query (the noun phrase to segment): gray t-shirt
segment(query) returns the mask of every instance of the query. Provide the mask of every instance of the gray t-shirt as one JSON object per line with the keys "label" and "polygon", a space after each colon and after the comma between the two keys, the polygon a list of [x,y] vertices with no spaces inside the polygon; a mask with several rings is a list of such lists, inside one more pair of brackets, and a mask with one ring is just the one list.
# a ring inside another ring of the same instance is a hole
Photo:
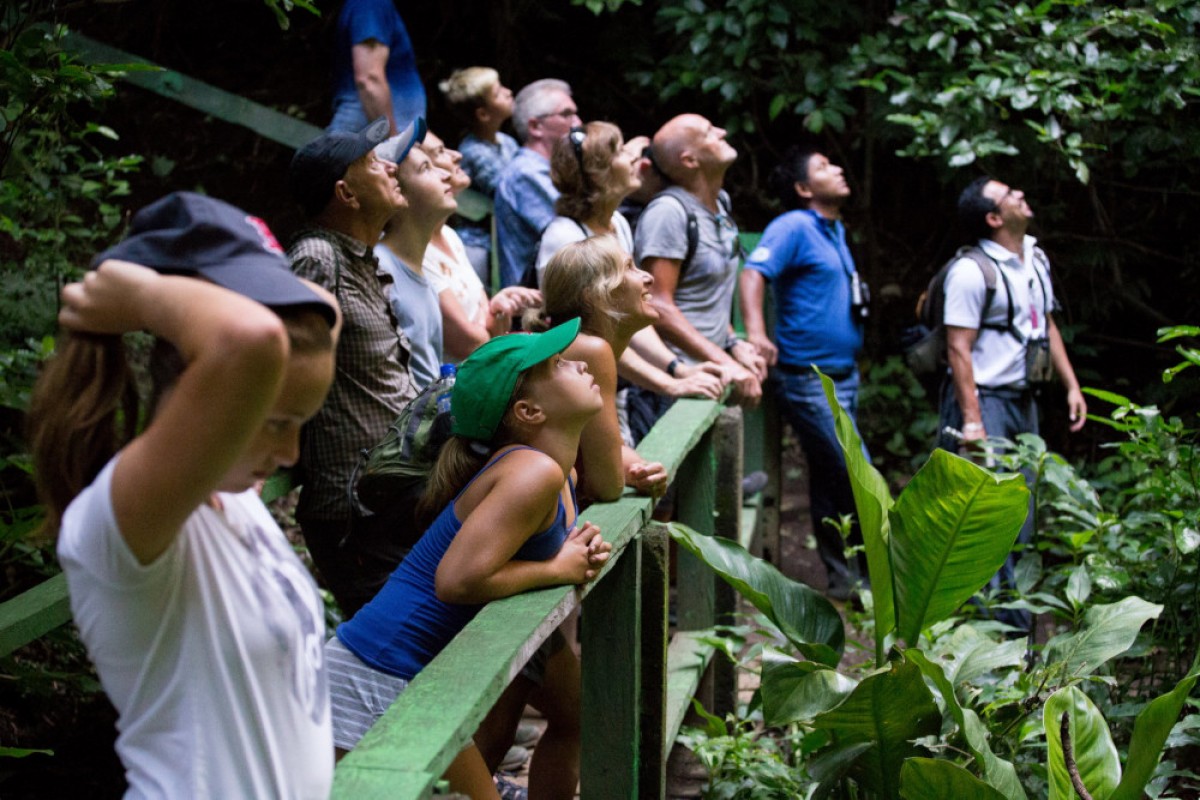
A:
{"label": "gray t-shirt", "polygon": [[393,276],[393,283],[386,292],[399,326],[411,342],[410,368],[415,386],[421,390],[438,379],[443,356],[443,326],[438,296],[428,281],[404,265],[383,243],[375,245],[375,253],[380,263]]}
{"label": "gray t-shirt", "polygon": [[[739,262],[738,231],[735,221],[723,213],[715,215],[690,193],[673,186],[656,196],[639,218],[635,234],[635,259],[640,266],[648,259],[656,257],[683,260],[687,251],[687,208],[696,217],[699,235],[694,256],[681,275],[674,294],[675,303],[689,323],[704,337],[723,350],[731,342],[730,323]],[[728,200],[722,191],[724,205],[728,208]]]}

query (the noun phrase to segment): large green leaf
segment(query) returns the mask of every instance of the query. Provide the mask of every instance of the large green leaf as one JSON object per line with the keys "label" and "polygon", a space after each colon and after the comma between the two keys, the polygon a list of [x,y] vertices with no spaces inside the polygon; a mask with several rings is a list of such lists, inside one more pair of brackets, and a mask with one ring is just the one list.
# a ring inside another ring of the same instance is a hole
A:
{"label": "large green leaf", "polygon": [[1058,690],[1047,700],[1043,713],[1043,719],[1048,748],[1048,766],[1049,800],[1074,800],[1077,796],[1066,767],[1060,730],[1061,717],[1064,712],[1069,714],[1069,727],[1074,757],[1080,777],[1085,787],[1095,800],[1107,800],[1117,786],[1121,776],[1118,754],[1103,716],[1087,696],[1074,685]]}
{"label": "large green leaf", "polygon": [[870,741],[874,746],[864,751],[852,767],[850,775],[877,797],[894,800],[898,798],[900,769],[905,759],[923,753],[911,740],[937,734],[941,727],[941,716],[916,664],[903,659],[864,679],[840,706],[815,718],[812,724],[815,728],[831,730],[839,744]]}
{"label": "large green leaf", "polygon": [[944,661],[948,681],[956,685],[972,681],[982,675],[1002,668],[1021,666],[1024,662],[1028,644],[1023,638],[998,642],[979,632],[970,624],[961,624],[956,627],[948,642],[950,650],[937,653]]}
{"label": "large green leaf", "polygon": [[838,665],[845,638],[844,624],[838,612],[826,598],[811,588],[788,578],[767,562],[752,555],[736,543],[723,538],[703,535],[680,523],[669,523],[667,527],[676,541],[703,561],[776,625],[796,648],[808,658],[832,666]]}
{"label": "large green leaf", "polygon": [[1009,553],[1027,513],[1029,493],[1020,474],[999,477],[968,461],[938,448],[905,488],[889,513],[891,524],[890,546],[899,636],[914,645],[922,629],[949,616],[993,577]]}
{"label": "large green leaf", "polygon": [[1146,785],[1152,776],[1159,762],[1164,744],[1200,674],[1200,662],[1171,691],[1155,699],[1140,712],[1136,720],[1124,772],[1118,786],[1108,800],[1141,800]]}
{"label": "large green leaf", "polygon": [[1136,596],[1129,596],[1117,603],[1093,606],[1085,612],[1083,624],[1079,631],[1055,636],[1047,643],[1044,656],[1047,664],[1064,664],[1066,676],[1075,677],[1087,675],[1109,660],[1131,647],[1141,627],[1147,620],[1158,617],[1164,607],[1146,601]]}
{"label": "large green leaf", "polygon": [[837,400],[833,381],[818,370],[828,402],[834,416],[836,434],[844,455],[865,547],[872,590],[877,656],[882,657],[883,639],[896,626],[892,584],[893,578],[888,549],[889,529],[888,510],[894,505],[886,480],[867,460],[864,454],[861,440],[850,417],[842,408]]}
{"label": "large green leaf", "polygon": [[952,684],[940,665],[918,650],[908,649],[905,656],[920,668],[923,674],[930,680],[941,695],[946,709],[957,723],[972,754],[980,765],[987,783],[1008,800],[1027,800],[1027,796],[1018,778],[1013,764],[996,756],[989,746],[987,729],[973,710],[961,706],[955,694]]}
{"label": "large green leaf", "polygon": [[961,767],[948,761],[916,757],[906,760],[901,771],[900,795],[907,800],[1004,800],[1005,796]]}
{"label": "large green leaf", "polygon": [[761,685],[764,721],[768,726],[781,726],[795,722],[806,722],[840,704],[854,689],[856,682],[834,670],[812,661],[798,661],[770,647],[763,651]]}

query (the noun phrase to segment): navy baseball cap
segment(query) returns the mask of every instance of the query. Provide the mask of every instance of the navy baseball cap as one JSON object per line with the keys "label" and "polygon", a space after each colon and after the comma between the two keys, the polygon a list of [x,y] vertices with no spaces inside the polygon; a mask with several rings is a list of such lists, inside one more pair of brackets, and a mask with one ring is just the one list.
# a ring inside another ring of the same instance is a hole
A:
{"label": "navy baseball cap", "polygon": [[349,166],[388,138],[390,127],[386,117],[380,117],[357,132],[336,131],[325,133],[302,147],[295,154],[289,167],[288,180],[291,193],[309,218],[315,216],[323,210],[331,198],[337,181],[342,180]]}
{"label": "navy baseball cap", "polygon": [[307,306],[320,313],[333,325],[337,316],[335,308],[293,273],[283,250],[265,222],[223,201],[190,192],[175,192],[141,209],[133,216],[127,236],[120,243],[96,256],[89,266],[94,269],[105,260],[116,259],[143,265],[165,274],[196,275],[272,308]]}
{"label": "navy baseball cap", "polygon": [[395,136],[387,139],[374,148],[377,156],[397,164],[403,161],[414,145],[423,142],[427,131],[426,123],[423,117],[418,116],[408,126]]}

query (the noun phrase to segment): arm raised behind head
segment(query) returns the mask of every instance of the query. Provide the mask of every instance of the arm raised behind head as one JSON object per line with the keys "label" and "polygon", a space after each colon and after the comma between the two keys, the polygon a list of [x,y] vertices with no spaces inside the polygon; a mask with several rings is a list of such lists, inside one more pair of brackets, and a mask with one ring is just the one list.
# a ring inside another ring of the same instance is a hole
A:
{"label": "arm raised behind head", "polygon": [[112,497],[117,524],[128,546],[141,563],[149,563],[168,548],[186,518],[211,495],[256,435],[278,394],[290,350],[283,321],[265,306],[203,280],[179,276],[167,276],[127,262],[107,261],[79,282],[64,287],[60,323],[75,332],[112,334],[144,329],[175,346],[186,366],[144,432],[125,448],[113,472]]}
{"label": "arm raised behind head", "polygon": [[488,469],[461,497],[455,512],[464,517],[462,526],[436,569],[435,586],[438,598],[448,603],[481,603],[540,587],[587,582],[593,578],[600,565],[593,562],[602,542],[594,525],[570,536],[557,556],[547,561],[515,561],[512,557],[533,534],[548,527],[556,515],[558,501],[566,482],[561,468],[549,455],[525,449],[508,455]]}

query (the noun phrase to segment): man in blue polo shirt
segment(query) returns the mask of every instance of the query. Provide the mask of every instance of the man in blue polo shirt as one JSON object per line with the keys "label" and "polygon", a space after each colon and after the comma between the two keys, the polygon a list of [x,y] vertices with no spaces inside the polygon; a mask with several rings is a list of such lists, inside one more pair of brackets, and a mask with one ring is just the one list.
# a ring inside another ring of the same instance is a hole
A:
{"label": "man in blue polo shirt", "polygon": [[390,135],[396,134],[426,112],[426,95],[417,70],[412,42],[392,0],[346,0],[338,16],[333,58],[333,111],[328,130],[354,132],[363,128],[372,120],[382,117],[388,119]]}
{"label": "man in blue polo shirt", "polygon": [[[770,176],[770,185],[789,210],[768,225],[757,249],[751,254],[740,279],[741,299],[747,338],[774,369],[782,411],[799,438],[808,463],[811,519],[819,551],[829,576],[829,595],[844,600],[855,582],[864,577],[860,563],[847,563],[840,535],[822,520],[856,512],[843,455],[836,437],[833,418],[813,364],[834,380],[839,401],[853,420],[856,416],[859,379],[856,360],[862,345],[865,292],[847,245],[840,211],[851,193],[842,170],[819,152],[792,147]],[[768,337],[763,316],[764,285],[771,282],[777,309],[775,343]]]}

